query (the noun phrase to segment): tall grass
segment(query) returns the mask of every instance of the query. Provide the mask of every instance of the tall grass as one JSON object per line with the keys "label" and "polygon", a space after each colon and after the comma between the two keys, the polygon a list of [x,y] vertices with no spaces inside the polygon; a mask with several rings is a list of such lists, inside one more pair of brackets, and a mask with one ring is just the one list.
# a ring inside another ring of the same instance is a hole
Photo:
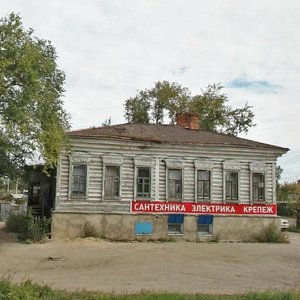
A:
{"label": "tall grass", "polygon": [[292,226],[290,226],[288,230],[290,232],[300,233],[300,227]]}
{"label": "tall grass", "polygon": [[257,242],[264,243],[289,243],[289,239],[286,233],[280,231],[277,226],[273,223],[268,226],[262,229],[259,233],[254,236],[254,240]]}
{"label": "tall grass", "polygon": [[27,215],[21,214],[12,214],[7,218],[5,229],[9,232],[13,232],[17,234],[18,240],[23,241],[29,240],[34,242],[39,241],[46,237],[50,230],[49,231],[51,220],[44,218],[35,219],[29,212]]}
{"label": "tall grass", "polygon": [[120,295],[110,294],[106,294],[95,292],[91,292],[83,291],[71,293],[70,292],[53,290],[47,286],[34,283],[30,281],[25,281],[19,285],[15,285],[6,280],[0,280],[0,300],[42,300],[46,299],[57,300],[67,300],[65,299],[79,300],[155,300],[159,299],[164,300],[239,300],[300,300],[300,291],[287,291],[283,292],[269,291],[262,293],[248,293],[236,295],[211,295],[197,294],[193,295],[181,294],[161,293],[143,292],[136,294],[126,294]]}

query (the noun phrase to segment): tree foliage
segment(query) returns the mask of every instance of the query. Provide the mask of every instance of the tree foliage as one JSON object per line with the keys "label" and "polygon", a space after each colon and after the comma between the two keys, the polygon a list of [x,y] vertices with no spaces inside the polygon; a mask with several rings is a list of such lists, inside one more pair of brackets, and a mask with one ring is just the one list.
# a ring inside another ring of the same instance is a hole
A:
{"label": "tree foliage", "polygon": [[296,215],[296,212],[300,210],[300,184],[294,183],[283,183],[285,184],[280,184],[277,188],[277,200],[286,202],[288,207],[289,211],[291,211],[292,215]]}
{"label": "tree foliage", "polygon": [[201,91],[201,94],[192,96],[188,88],[184,87],[177,83],[165,81],[159,81],[155,83],[153,88],[139,91],[136,96],[130,98],[125,101],[125,118],[130,123],[163,123],[165,117],[167,116],[172,124],[175,122],[176,114],[182,112],[190,112],[197,113],[200,118],[200,127],[207,130],[229,134],[236,135],[242,132],[247,133],[249,128],[255,126],[253,122],[254,115],[247,103],[241,108],[232,108],[227,104],[228,100],[227,96],[223,91],[224,87],[220,84],[215,84],[209,85],[206,89]]}
{"label": "tree foliage", "polygon": [[44,159],[47,166],[54,166],[57,162],[62,143],[66,140],[65,131],[69,129],[69,117],[63,108],[62,96],[64,91],[63,85],[65,78],[64,72],[58,69],[56,62],[57,57],[55,49],[51,42],[33,36],[33,30],[24,28],[19,15],[12,13],[8,17],[0,19],[0,140],[1,154],[0,169],[0,175],[21,166],[27,158],[31,158],[35,153],[39,153]]}

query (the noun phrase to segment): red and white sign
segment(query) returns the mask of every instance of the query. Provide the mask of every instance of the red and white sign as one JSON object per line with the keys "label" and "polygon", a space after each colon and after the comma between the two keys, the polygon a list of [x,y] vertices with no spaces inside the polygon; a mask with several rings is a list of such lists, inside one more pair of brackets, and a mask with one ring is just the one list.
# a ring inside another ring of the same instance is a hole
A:
{"label": "red and white sign", "polygon": [[131,202],[131,212],[134,213],[164,214],[185,214],[208,215],[242,215],[277,216],[277,204],[225,204],[207,203],[183,202],[151,201],[136,200]]}

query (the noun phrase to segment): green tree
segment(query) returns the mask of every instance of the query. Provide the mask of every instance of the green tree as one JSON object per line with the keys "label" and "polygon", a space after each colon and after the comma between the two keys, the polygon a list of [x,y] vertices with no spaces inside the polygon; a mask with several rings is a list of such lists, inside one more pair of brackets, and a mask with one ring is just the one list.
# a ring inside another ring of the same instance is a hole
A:
{"label": "green tree", "polygon": [[130,123],[135,123],[148,124],[150,121],[149,111],[151,106],[145,92],[141,91],[139,91],[137,95],[126,100],[125,107],[125,116],[126,120]]}
{"label": "green tree", "polygon": [[183,87],[177,83],[171,83],[167,81],[159,81],[155,83],[153,88],[140,91],[139,90],[136,96],[130,98],[125,101],[125,118],[130,123],[154,123],[158,124],[163,123],[166,113],[172,122],[175,122],[176,113],[182,111],[186,111],[188,106],[189,97],[189,93],[188,89]]}
{"label": "green tree", "polygon": [[66,140],[65,131],[69,129],[69,117],[63,108],[62,98],[64,91],[63,87],[65,78],[64,72],[58,69],[56,62],[57,57],[55,49],[50,42],[33,36],[33,30],[24,28],[19,15],[12,13],[7,17],[0,19],[0,143],[2,158],[0,162],[0,175],[21,167],[26,159],[30,159],[37,153],[43,157],[47,166],[52,166],[56,165],[61,147]]}
{"label": "green tree", "polygon": [[278,200],[283,201],[285,201],[289,210],[292,214],[292,215],[296,215],[296,212],[300,210],[300,184],[294,183],[282,183],[284,184],[280,184],[277,188],[277,196]]}
{"label": "green tree", "polygon": [[253,122],[254,115],[247,103],[241,108],[233,108],[228,105],[228,97],[223,91],[224,87],[220,84],[216,84],[210,85],[198,95],[191,96],[189,89],[177,83],[171,83],[167,81],[159,82],[155,83],[153,88],[139,91],[136,96],[125,101],[125,118],[130,123],[163,123],[165,117],[167,116],[172,124],[175,122],[176,114],[182,112],[190,112],[197,113],[200,118],[200,126],[202,129],[234,135],[236,135],[242,132],[247,133],[249,128],[255,126]]}

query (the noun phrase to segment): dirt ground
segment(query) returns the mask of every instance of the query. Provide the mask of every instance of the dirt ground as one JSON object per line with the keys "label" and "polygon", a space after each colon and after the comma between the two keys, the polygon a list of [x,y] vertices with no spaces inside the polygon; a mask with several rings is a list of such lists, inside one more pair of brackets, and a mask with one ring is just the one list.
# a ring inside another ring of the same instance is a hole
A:
{"label": "dirt ground", "polygon": [[119,293],[131,293],[146,290],[158,292],[203,293],[239,293],[247,291],[264,291],[268,289],[285,290],[290,288],[300,290],[300,234],[289,233],[290,239],[290,244],[223,243],[193,243],[189,242],[141,243],[116,243],[103,240],[87,239],[80,239],[73,241],[51,241],[40,244],[21,244],[15,241],[15,236],[0,230],[0,278],[10,278],[13,282],[18,282],[28,279],[38,282],[47,284],[54,288],[74,291],[83,289]]}

